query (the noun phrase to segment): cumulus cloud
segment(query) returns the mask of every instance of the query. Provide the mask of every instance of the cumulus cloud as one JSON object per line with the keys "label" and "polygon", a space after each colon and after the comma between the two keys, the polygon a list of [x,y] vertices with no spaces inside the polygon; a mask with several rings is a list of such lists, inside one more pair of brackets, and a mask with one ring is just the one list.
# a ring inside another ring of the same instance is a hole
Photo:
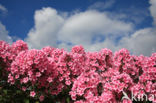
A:
{"label": "cumulus cloud", "polygon": [[[61,45],[67,45],[70,43],[74,45],[83,45],[86,47],[90,47],[87,45],[91,45],[95,34],[98,34],[109,37],[110,36],[115,37],[119,35],[126,34],[131,31],[133,27],[131,23],[127,23],[120,21],[115,18],[109,18],[107,14],[108,13],[92,10],[88,10],[84,12],[82,12],[76,13],[65,18],[56,11],[55,9],[51,8],[44,8],[40,10],[36,10],[34,18],[35,22],[35,26],[31,29],[26,40],[31,46],[31,47],[40,48],[46,45],[50,45],[55,46],[62,47]],[[61,43],[57,44],[57,41],[61,41]]]}
{"label": "cumulus cloud", "polygon": [[150,0],[150,5],[151,3],[150,9],[151,15],[152,15],[154,20],[154,24],[156,24],[156,0]]}
{"label": "cumulus cloud", "polygon": [[[10,43],[12,42],[12,37],[8,35],[8,31],[7,31],[5,26],[1,23],[1,20],[0,22],[0,40],[3,40]],[[3,15],[9,11],[4,7],[4,6],[0,4],[0,14],[2,14]],[[0,15],[0,16],[1,16],[2,15]]]}
{"label": "cumulus cloud", "polygon": [[120,39],[120,43],[119,47],[121,47],[119,48],[124,47],[130,50],[131,52],[132,53],[138,55],[143,54],[147,56],[149,56],[152,52],[156,52],[156,27],[155,29],[153,28],[144,28],[146,29],[142,29],[137,31],[133,34],[131,36],[123,37],[121,41]]}
{"label": "cumulus cloud", "polygon": [[0,4],[0,13],[5,14],[8,12],[7,8]]}
{"label": "cumulus cloud", "polygon": [[68,18],[64,24],[64,25],[60,31],[58,36],[61,41],[65,42],[67,41],[76,44],[91,45],[92,40],[94,37],[94,35],[98,34],[103,35],[108,37],[111,36],[115,37],[120,35],[125,34],[130,31],[132,30],[132,25],[129,23],[125,23],[121,21],[114,19],[108,17],[106,13],[102,12],[94,11],[90,10],[88,11],[79,13],[72,16]]}
{"label": "cumulus cloud", "polygon": [[3,40],[10,43],[12,42],[12,38],[8,35],[8,32],[3,24],[0,22],[0,40]]}
{"label": "cumulus cloud", "polygon": [[153,53],[151,52],[156,52],[156,11],[155,13],[156,7],[156,0],[150,0],[150,4],[151,4],[150,8],[151,16],[153,17],[154,23],[153,27],[141,29],[136,31],[136,32],[131,35],[123,37],[122,38],[119,42],[118,48],[123,48],[123,47],[128,49],[134,54],[138,55],[142,54],[148,56],[149,56]]}
{"label": "cumulus cloud", "polygon": [[115,2],[115,0],[110,0],[103,2],[99,1],[94,3],[94,4],[88,7],[88,9],[95,9],[102,10],[111,8]]}
{"label": "cumulus cloud", "polygon": [[[100,11],[92,9],[89,9],[83,12],[76,12],[72,14],[71,14],[67,12],[59,12],[53,8],[47,7],[49,8],[44,8],[35,12],[34,18],[35,24],[33,28],[29,31],[27,39],[26,37],[25,39],[32,48],[41,48],[49,45],[55,47],[63,48],[67,48],[69,50],[72,46],[77,45],[83,45],[87,51],[95,51],[99,50],[103,48],[108,48],[112,50],[113,51],[115,51],[122,48],[126,48],[130,50],[132,54],[137,54],[137,55],[141,54],[149,56],[153,50],[156,50],[155,42],[156,38],[156,34],[155,27],[141,29],[141,30],[134,31],[134,24],[129,22],[125,22],[121,17],[120,19],[118,15],[109,16],[112,14],[109,12]],[[155,18],[155,14],[154,10],[155,6],[156,8],[154,0],[149,1],[151,4],[150,9],[152,17]]]}
{"label": "cumulus cloud", "polygon": [[139,24],[140,24],[146,20],[148,16],[149,18],[150,14],[150,13],[148,9],[146,8],[140,8],[133,6],[128,7],[130,8],[122,9],[118,9],[117,12],[114,12],[116,16],[118,13],[119,17],[119,18],[124,19],[127,21],[130,21],[136,24],[136,25]]}
{"label": "cumulus cloud", "polygon": [[62,26],[64,22],[64,19],[60,16],[58,14],[56,10],[51,8],[44,8],[41,10],[37,10],[35,13],[34,19],[35,21],[35,25],[30,31],[28,34],[28,37],[25,39],[28,43],[31,48],[38,48],[38,49],[45,46],[50,45],[54,46],[55,48],[57,44],[57,36],[58,32]]}

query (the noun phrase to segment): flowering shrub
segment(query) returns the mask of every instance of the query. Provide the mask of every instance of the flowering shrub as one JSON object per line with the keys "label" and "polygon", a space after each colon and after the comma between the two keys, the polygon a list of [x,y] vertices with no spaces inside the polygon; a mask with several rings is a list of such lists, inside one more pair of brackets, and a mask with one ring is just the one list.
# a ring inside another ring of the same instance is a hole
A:
{"label": "flowering shrub", "polygon": [[[147,102],[151,101],[156,102],[156,53],[153,53],[150,57],[130,55],[129,51],[125,49],[121,49],[113,54],[111,50],[107,49],[103,49],[98,52],[86,52],[82,46],[76,46],[72,48],[71,52],[68,52],[63,49],[59,49],[50,47],[45,47],[40,50],[33,49],[29,50],[27,44],[20,40],[10,45],[4,41],[0,41],[0,81],[7,84],[1,83],[1,90],[6,86],[14,86],[20,91],[28,95],[29,99],[35,99],[41,102],[47,102],[47,98],[51,98],[51,102],[72,103],[131,103],[139,101],[141,97],[143,102]],[[135,97],[134,99],[133,94]],[[124,97],[127,96],[127,98]]]}

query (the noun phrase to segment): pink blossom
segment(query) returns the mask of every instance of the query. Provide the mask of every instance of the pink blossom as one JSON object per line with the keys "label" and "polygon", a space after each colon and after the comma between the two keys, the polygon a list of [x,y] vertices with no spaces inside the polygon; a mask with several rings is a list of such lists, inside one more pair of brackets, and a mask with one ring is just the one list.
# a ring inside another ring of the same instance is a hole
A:
{"label": "pink blossom", "polygon": [[50,83],[53,81],[51,77],[50,77],[46,80]]}
{"label": "pink blossom", "polygon": [[42,94],[39,98],[40,101],[42,102],[44,100],[44,96]]}
{"label": "pink blossom", "polygon": [[33,97],[37,94],[33,91],[31,91],[30,94],[31,97]]}
{"label": "pink blossom", "polygon": [[23,78],[23,83],[27,83],[29,79],[30,78],[27,77]]}
{"label": "pink blossom", "polygon": [[0,66],[4,67],[3,75],[8,77],[8,83],[17,86],[24,91],[30,92],[30,97],[37,97],[41,101],[43,101],[45,96],[56,95],[67,90],[72,98],[73,102],[78,103],[133,103],[129,100],[122,100],[123,95],[123,91],[129,95],[133,92],[137,99],[141,95],[146,93],[150,101],[151,95],[155,95],[156,89],[156,82],[155,84],[156,76],[156,53],[154,53],[149,57],[141,55],[139,56],[131,55],[127,49],[122,49],[114,53],[110,50],[106,48],[96,52],[86,52],[82,46],[74,46],[70,52],[65,51],[67,50],[50,47],[45,47],[41,50],[33,49],[28,50],[27,44],[20,40],[10,45],[4,41],[0,41]]}
{"label": "pink blossom", "polygon": [[26,91],[27,88],[23,86],[22,89],[24,91]]}
{"label": "pink blossom", "polygon": [[36,74],[36,77],[40,77],[41,75],[40,71],[39,73],[38,71]]}

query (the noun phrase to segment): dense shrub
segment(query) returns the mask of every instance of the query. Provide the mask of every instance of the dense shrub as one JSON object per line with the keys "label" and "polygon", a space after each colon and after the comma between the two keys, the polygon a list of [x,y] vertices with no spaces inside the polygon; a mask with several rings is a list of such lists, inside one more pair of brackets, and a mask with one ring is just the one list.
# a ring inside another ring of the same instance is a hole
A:
{"label": "dense shrub", "polygon": [[[121,49],[113,54],[111,50],[107,49],[103,49],[98,52],[85,52],[83,46],[76,46],[72,48],[71,53],[61,49],[50,47],[45,47],[40,50],[32,49],[29,50],[27,44],[20,40],[10,45],[4,41],[0,41],[0,102],[20,103],[23,102],[27,103],[32,102],[36,103],[40,102],[51,103],[59,102],[64,103],[124,103],[139,103],[138,101],[150,103],[151,101],[156,102],[156,53],[153,53],[150,57],[142,56],[144,55],[138,56],[130,55],[129,51],[125,49]],[[124,97],[127,96],[127,98]]]}

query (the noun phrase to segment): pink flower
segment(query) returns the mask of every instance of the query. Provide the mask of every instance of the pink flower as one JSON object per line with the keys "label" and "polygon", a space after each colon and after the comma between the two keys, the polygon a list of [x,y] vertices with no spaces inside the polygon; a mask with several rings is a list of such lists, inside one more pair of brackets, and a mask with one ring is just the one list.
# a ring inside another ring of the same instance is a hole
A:
{"label": "pink flower", "polygon": [[39,73],[38,71],[36,74],[36,77],[40,77],[41,75],[40,71]]}
{"label": "pink flower", "polygon": [[19,77],[19,75],[17,75],[16,74],[15,79],[18,79]]}
{"label": "pink flower", "polygon": [[50,77],[46,80],[50,83],[53,81],[51,77]]}
{"label": "pink flower", "polygon": [[67,84],[65,85],[70,85],[71,83],[69,80],[65,82]]}
{"label": "pink flower", "polygon": [[34,73],[32,71],[28,71],[29,78],[30,77],[32,77],[30,76]]}
{"label": "pink flower", "polygon": [[25,91],[26,91],[27,88],[26,87],[22,87],[22,90]]}
{"label": "pink flower", "polygon": [[42,94],[39,98],[40,101],[42,102],[44,100],[44,96]]}
{"label": "pink flower", "polygon": [[37,94],[33,91],[31,91],[30,94],[31,97],[33,97]]}
{"label": "pink flower", "polygon": [[27,83],[29,79],[27,78],[29,77],[25,77],[23,80],[23,83]]}
{"label": "pink flower", "polygon": [[[30,89],[26,87],[31,87],[40,93],[42,92],[45,95],[40,95],[38,99],[41,101],[43,101],[45,97],[44,96],[52,95],[56,95],[63,91],[71,85],[71,89],[69,93],[74,103],[132,103],[132,101],[125,100],[121,100],[123,95],[122,91],[124,90],[126,94],[130,94],[131,92],[138,97],[148,92],[147,97],[149,97],[155,94],[155,89],[156,85],[155,81],[156,77],[156,52],[151,57],[139,56],[135,56],[131,55],[129,51],[125,49],[121,49],[113,54],[111,50],[107,49],[103,49],[98,52],[86,52],[82,46],[76,46],[72,48],[71,52],[68,52],[62,49],[57,49],[50,47],[46,47],[40,50],[34,49],[28,50],[27,44],[20,40],[10,45],[4,42],[5,41],[0,41],[0,65],[4,69],[4,73],[2,70],[2,74],[6,74],[8,77],[8,82],[20,88],[25,91]],[[35,91],[30,91],[30,96],[34,98],[36,94]],[[78,97],[84,98],[82,99]]]}

